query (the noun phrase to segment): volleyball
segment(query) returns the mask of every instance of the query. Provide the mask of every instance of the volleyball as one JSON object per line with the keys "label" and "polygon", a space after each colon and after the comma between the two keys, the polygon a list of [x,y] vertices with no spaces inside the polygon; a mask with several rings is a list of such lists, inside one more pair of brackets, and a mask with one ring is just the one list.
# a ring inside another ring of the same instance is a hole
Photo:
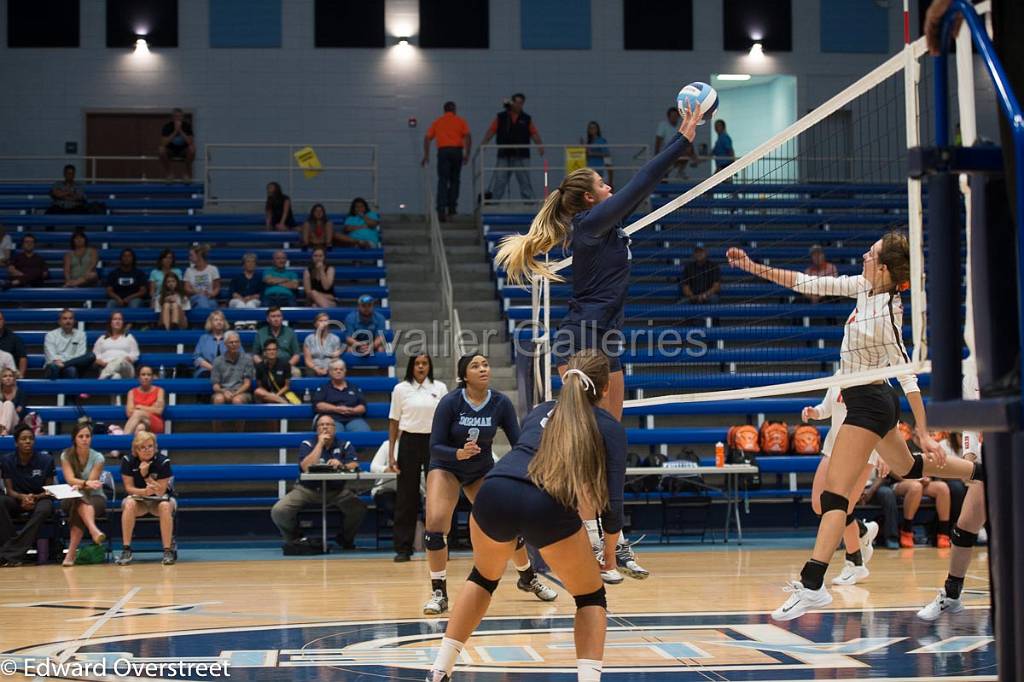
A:
{"label": "volleyball", "polygon": [[704,82],[693,82],[683,87],[677,94],[677,108],[681,116],[684,115],[688,105],[691,110],[700,114],[698,125],[703,125],[706,119],[711,117],[716,110],[719,102],[717,92],[714,88]]}

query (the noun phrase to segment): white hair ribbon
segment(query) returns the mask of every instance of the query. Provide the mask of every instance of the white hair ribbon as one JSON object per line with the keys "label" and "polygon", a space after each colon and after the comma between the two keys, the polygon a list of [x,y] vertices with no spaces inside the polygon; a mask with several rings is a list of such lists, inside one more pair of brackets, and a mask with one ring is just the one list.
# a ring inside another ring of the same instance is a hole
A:
{"label": "white hair ribbon", "polygon": [[581,370],[573,368],[566,371],[563,378],[573,374],[578,375],[583,386],[588,392],[593,392],[596,396],[596,387],[592,379]]}

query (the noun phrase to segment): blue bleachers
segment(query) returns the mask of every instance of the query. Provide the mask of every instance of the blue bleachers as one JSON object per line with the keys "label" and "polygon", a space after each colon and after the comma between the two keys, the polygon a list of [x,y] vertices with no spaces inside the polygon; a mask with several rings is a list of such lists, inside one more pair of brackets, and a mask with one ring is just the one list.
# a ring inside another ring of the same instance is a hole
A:
{"label": "blue bleachers", "polygon": [[[823,303],[818,304],[703,304],[653,305],[626,305],[625,314],[626,318],[657,319],[716,318],[731,319],[764,319],[777,318],[784,319],[810,317],[815,318],[831,317],[836,318],[845,318],[851,311],[851,305],[847,303],[839,304]],[[531,320],[532,314],[530,306],[509,306],[507,313],[510,320]],[[568,305],[551,305],[551,319],[561,319],[568,313]],[[909,315],[909,305],[904,306],[904,316]]]}
{"label": "blue bleachers", "polygon": [[[283,250],[293,268],[297,264],[309,264],[310,251],[298,248],[261,248],[223,247],[217,246],[210,253],[211,262],[217,264],[222,276],[228,277],[241,271],[241,258],[248,253],[255,254],[264,268],[268,266],[274,253],[279,250]],[[338,267],[338,262],[353,260],[367,260],[378,261],[383,258],[383,249],[375,249],[339,248],[335,247],[328,251],[328,261]],[[160,247],[143,247],[134,249],[138,264],[154,263],[164,249]],[[114,264],[118,263],[122,248],[97,249],[100,262]],[[46,260],[54,263],[61,262],[66,248],[57,249],[38,249],[38,253]],[[188,265],[188,247],[171,248],[180,267]],[[106,233],[92,236],[94,242],[102,240]],[[60,245],[67,246],[68,240],[64,239]],[[220,265],[220,263],[230,263],[230,265]]]}
{"label": "blue bleachers", "polygon": [[[168,182],[152,183],[80,183],[89,199],[103,199],[112,197],[135,196],[161,196],[202,195],[204,191],[203,183]],[[52,187],[52,183],[0,183],[0,196],[48,196]],[[54,182],[59,179],[55,177]]]}
{"label": "blue bleachers", "polygon": [[[124,395],[139,384],[134,380],[65,379],[59,380],[35,379],[27,379],[17,382],[27,396],[51,395],[69,395],[76,396],[80,394],[101,396]],[[154,382],[168,393],[177,394],[208,395],[211,391],[209,379],[198,378],[196,379],[159,379]],[[365,393],[390,393],[397,382],[396,378],[383,376],[359,376],[349,378],[351,384],[359,387]],[[325,378],[300,378],[292,380],[291,385],[293,390],[300,394],[307,389],[314,391],[325,383]]]}
{"label": "blue bleachers", "polygon": [[[226,405],[195,404],[191,405],[166,405],[163,415],[165,420],[180,421],[241,420],[298,420],[303,423],[312,418],[314,413],[311,404],[293,405]],[[94,420],[108,422],[118,422],[126,419],[124,406],[86,405],[81,407],[31,406],[31,410],[36,411],[44,421],[75,421],[83,411]],[[373,419],[387,419],[389,412],[390,402],[368,402],[366,417]],[[357,385],[363,384],[357,377],[352,382]],[[164,385],[164,380],[157,380],[157,385]]]}
{"label": "blue bleachers", "polygon": [[[48,324],[55,324],[61,308],[13,308],[4,311],[6,323],[38,322]],[[315,308],[290,307],[282,309],[285,319],[292,323],[300,322],[311,323],[320,312],[326,312],[332,319],[341,320],[355,309],[351,308]],[[143,308],[122,308],[126,322],[155,324],[160,316],[151,309]],[[95,309],[77,308],[74,310],[77,322],[95,323],[108,321],[111,312],[104,308]],[[264,319],[266,315],[266,308],[254,309],[220,309],[229,321]],[[212,310],[193,309],[187,312],[189,323],[202,325]],[[390,319],[390,308],[383,307],[375,309],[386,319]]]}
{"label": "blue bleachers", "polygon": [[[15,304],[21,302],[43,303],[48,302],[90,301],[105,302],[108,298],[104,287],[82,287],[76,288],[54,287],[41,287],[39,288],[19,288],[0,292],[0,303]],[[364,285],[338,285],[334,287],[334,295],[340,299],[357,299],[360,295],[368,294],[378,299],[385,299],[388,295],[388,287]],[[224,302],[231,298],[231,287],[226,285],[221,288],[219,299]],[[303,290],[300,286],[300,297]]]}
{"label": "blue bleachers", "polygon": [[[193,363],[193,356],[190,348],[183,353],[161,352],[150,352],[142,351],[136,365],[140,366],[147,365],[153,367],[165,366],[170,367],[185,365],[191,367]],[[394,367],[396,359],[394,355],[385,353],[375,353],[367,356],[363,356],[345,352],[342,357],[348,368],[379,368]],[[45,361],[43,354],[28,354],[28,368],[33,369],[42,369]]]}
{"label": "blue bleachers", "polygon": [[[191,211],[203,208],[203,201],[202,197],[196,198],[128,199],[95,198],[101,200],[109,211],[162,210],[174,210]],[[24,198],[0,198],[0,210],[41,211],[51,206],[52,200],[48,197]]]}
{"label": "blue bleachers", "polygon": [[[166,331],[161,329],[152,329],[132,332],[141,348],[150,347],[154,345],[181,345],[186,348],[193,348],[199,337],[205,333],[201,327],[195,329]],[[17,333],[29,348],[42,348],[46,331],[26,331]],[[249,348],[254,341],[257,331],[239,330],[238,332],[244,348]],[[106,331],[97,329],[86,331],[87,342],[91,345]],[[309,329],[294,329],[300,344],[313,331]],[[390,341],[394,340],[394,330],[385,330],[383,334],[386,340]]]}

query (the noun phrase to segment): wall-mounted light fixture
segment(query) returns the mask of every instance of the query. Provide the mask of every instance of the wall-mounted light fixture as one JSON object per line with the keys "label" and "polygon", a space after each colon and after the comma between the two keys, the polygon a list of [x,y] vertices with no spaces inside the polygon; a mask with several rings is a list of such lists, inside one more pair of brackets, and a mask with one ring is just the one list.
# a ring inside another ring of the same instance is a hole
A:
{"label": "wall-mounted light fixture", "polygon": [[410,44],[408,36],[399,36],[398,39],[398,43],[396,43],[400,46],[407,46]]}
{"label": "wall-mounted light fixture", "polygon": [[140,37],[135,40],[133,55],[146,55],[150,54],[150,53],[146,39]]}
{"label": "wall-mounted light fixture", "polygon": [[749,54],[750,57],[754,58],[759,59],[764,57],[763,47],[760,42],[755,42],[751,47]]}

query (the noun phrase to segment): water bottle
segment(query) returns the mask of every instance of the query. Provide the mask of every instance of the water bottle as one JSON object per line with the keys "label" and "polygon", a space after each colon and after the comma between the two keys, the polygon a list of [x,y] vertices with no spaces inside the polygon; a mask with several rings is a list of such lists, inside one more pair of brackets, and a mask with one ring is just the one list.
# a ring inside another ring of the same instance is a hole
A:
{"label": "water bottle", "polygon": [[309,388],[307,387],[304,392],[303,397],[303,402],[308,404],[311,400],[311,393]]}
{"label": "water bottle", "polygon": [[725,463],[725,445],[720,441],[715,444],[715,467],[723,467]]}
{"label": "water bottle", "polygon": [[160,379],[165,379],[166,375],[166,373],[164,365],[159,365],[158,375]]}

